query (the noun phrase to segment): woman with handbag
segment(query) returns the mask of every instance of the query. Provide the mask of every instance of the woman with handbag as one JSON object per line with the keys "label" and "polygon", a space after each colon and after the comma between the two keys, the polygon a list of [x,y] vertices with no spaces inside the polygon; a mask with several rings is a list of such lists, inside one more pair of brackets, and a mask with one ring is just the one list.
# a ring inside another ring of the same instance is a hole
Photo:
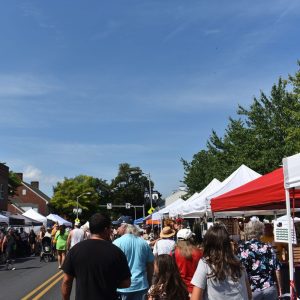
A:
{"label": "woman with handbag", "polygon": [[191,282],[194,286],[191,298],[191,300],[200,300],[204,299],[213,300],[248,300],[252,299],[251,291],[245,270],[238,258],[234,255],[229,236],[229,235],[224,224],[216,224],[210,227],[204,237],[203,244],[204,250],[203,257],[200,261]]}

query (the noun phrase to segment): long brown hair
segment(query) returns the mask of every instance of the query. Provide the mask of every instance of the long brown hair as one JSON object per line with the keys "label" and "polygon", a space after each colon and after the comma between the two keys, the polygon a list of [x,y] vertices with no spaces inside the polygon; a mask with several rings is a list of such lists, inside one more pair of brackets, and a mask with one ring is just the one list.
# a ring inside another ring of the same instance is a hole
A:
{"label": "long brown hair", "polygon": [[59,234],[63,236],[65,233],[65,227],[66,229],[65,225],[60,225],[59,228],[60,233]]}
{"label": "long brown hair", "polygon": [[224,224],[215,224],[211,227],[210,227],[204,237],[203,243],[204,249],[204,256],[207,263],[213,272],[208,276],[216,278],[221,281],[226,279],[229,275],[235,282],[241,277],[243,268],[241,263],[234,255],[230,240],[229,235]]}
{"label": "long brown hair", "polygon": [[155,257],[155,264],[157,268],[156,274],[154,281],[154,287],[151,292],[151,296],[155,298],[161,296],[164,292],[166,295],[166,300],[174,300],[172,299],[181,300],[189,300],[189,294],[187,288],[185,284],[182,280],[178,269],[174,259],[171,255],[163,254]]}

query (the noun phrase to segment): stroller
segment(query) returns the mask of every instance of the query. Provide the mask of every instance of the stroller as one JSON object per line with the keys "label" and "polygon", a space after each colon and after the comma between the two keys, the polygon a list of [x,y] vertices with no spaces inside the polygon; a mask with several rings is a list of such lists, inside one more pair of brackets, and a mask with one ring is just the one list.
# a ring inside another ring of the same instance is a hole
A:
{"label": "stroller", "polygon": [[42,247],[40,255],[40,261],[42,261],[42,260],[46,262],[53,261],[54,257],[53,252],[52,254],[52,249],[51,238],[46,236],[43,238],[41,242]]}

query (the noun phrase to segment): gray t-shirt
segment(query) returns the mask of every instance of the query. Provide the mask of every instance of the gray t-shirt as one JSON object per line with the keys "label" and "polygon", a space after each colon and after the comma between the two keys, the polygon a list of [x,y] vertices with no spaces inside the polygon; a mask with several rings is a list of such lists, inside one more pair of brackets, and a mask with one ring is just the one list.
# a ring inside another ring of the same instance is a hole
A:
{"label": "gray t-shirt", "polygon": [[233,281],[230,277],[223,281],[220,281],[214,278],[208,278],[208,275],[212,272],[205,260],[201,259],[198,265],[194,275],[191,281],[192,284],[204,290],[204,299],[207,300],[240,300],[247,300],[248,298],[246,283],[245,279],[247,275],[244,270],[242,273],[242,277],[237,281]]}

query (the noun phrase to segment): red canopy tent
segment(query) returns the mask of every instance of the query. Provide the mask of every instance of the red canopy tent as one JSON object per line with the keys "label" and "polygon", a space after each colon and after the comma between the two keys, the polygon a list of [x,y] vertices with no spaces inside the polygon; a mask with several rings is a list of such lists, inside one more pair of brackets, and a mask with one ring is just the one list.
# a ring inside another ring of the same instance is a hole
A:
{"label": "red canopy tent", "polygon": [[[283,167],[260,177],[233,190],[217,197],[211,200],[211,208],[213,212],[230,211],[255,210],[268,210],[285,209],[286,205],[284,183]],[[296,207],[300,207],[300,190],[295,190],[294,198],[296,199],[295,204]],[[291,198],[293,195],[291,192]]]}

